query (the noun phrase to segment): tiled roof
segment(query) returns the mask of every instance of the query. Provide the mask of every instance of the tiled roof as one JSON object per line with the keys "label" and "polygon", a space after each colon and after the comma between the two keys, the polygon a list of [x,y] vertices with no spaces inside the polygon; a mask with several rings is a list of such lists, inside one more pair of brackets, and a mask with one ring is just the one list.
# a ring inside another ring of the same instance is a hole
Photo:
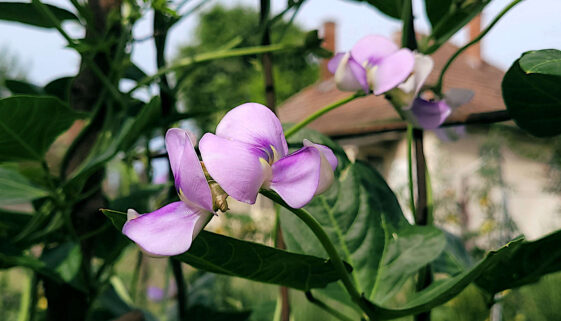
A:
{"label": "tiled roof", "polygon": [[[454,111],[445,123],[465,123],[470,115],[505,110],[501,95],[501,82],[504,72],[493,66],[483,61],[476,63],[475,58],[463,52],[454,62],[447,71],[444,81],[444,92],[449,88],[467,88],[473,90],[475,95],[471,102]],[[311,123],[309,127],[331,136],[357,135],[405,128],[405,124],[399,117],[391,105],[381,96],[370,95],[355,100],[328,113]],[[279,116],[282,122],[297,122],[319,109],[348,96],[353,93],[338,91],[332,78],[307,87],[283,103],[278,109]],[[429,85],[435,82],[443,66],[448,59],[458,48],[448,42],[432,55],[435,62],[435,67],[428,80]]]}

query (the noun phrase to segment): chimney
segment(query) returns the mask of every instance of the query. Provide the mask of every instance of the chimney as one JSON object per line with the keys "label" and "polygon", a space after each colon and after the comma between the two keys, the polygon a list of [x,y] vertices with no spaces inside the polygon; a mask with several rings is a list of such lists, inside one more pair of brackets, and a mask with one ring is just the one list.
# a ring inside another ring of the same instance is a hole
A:
{"label": "chimney", "polygon": [[[335,53],[335,47],[336,49],[335,41],[335,37],[336,27],[334,21],[326,21],[323,26],[323,48],[332,52]],[[328,69],[328,65],[329,59],[322,59],[320,66],[320,81],[324,81],[332,77],[332,75]]]}
{"label": "chimney", "polygon": [[[481,40],[467,49],[468,61],[474,68],[478,67],[482,64],[481,49]],[[481,13],[480,13],[470,21],[468,25],[469,35],[469,39],[470,41],[476,38],[480,34],[481,30]]]}

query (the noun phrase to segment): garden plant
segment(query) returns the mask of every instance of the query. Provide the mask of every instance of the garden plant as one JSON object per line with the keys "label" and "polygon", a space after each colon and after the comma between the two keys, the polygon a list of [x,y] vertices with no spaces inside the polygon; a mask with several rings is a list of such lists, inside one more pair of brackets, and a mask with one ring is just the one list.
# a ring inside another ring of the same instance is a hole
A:
{"label": "garden plant", "polygon": [[[252,33],[262,41],[259,45],[241,46],[244,40],[235,37],[210,51],[198,52],[191,48],[188,55],[170,62],[165,57],[167,35],[174,25],[198,9],[196,5],[185,11],[185,1],[69,0],[72,11],[34,0],[27,2],[0,2],[0,19],[58,31],[81,59],[77,75],[53,80],[44,87],[9,78],[4,82],[11,95],[0,99],[0,269],[25,268],[30,274],[19,304],[18,320],[150,320],[155,318],[134,301],[135,289],[125,287],[115,266],[127,248],[139,248],[139,256],[159,257],[169,262],[176,287],[177,320],[248,320],[253,311],[224,311],[187,300],[198,289],[187,287],[183,268],[186,264],[197,270],[280,286],[277,318],[289,320],[291,306],[287,300],[287,288],[304,292],[307,301],[339,320],[388,320],[412,315],[417,320],[431,320],[431,310],[458,296],[468,285],[478,287],[491,307],[501,292],[540,280],[542,276],[561,270],[561,230],[534,241],[518,237],[489,252],[471,265],[458,263],[457,255],[468,255],[464,247],[433,223],[432,187],[423,149],[423,131],[440,127],[453,110],[472,100],[470,88],[443,89],[448,68],[461,53],[479,41],[521,0],[512,0],[474,39],[456,51],[447,61],[435,84],[426,82],[435,62],[430,56],[487,6],[491,0],[423,0],[432,30],[426,35],[416,36],[411,0],[364,1],[386,15],[402,22],[400,45],[375,33],[359,40],[348,52],[326,52],[317,31],[276,43],[270,31],[290,15],[294,16],[306,0],[287,1],[285,10],[272,16],[268,0],[260,0],[260,18]],[[414,223],[405,218],[397,198],[378,171],[366,162],[349,159],[341,146],[305,125],[351,101],[369,95],[384,96],[408,125],[408,192]],[[490,114],[485,123],[512,120],[519,128],[537,137],[552,137],[561,133],[561,50],[536,48],[514,61],[502,80],[502,95],[508,111]],[[339,90],[350,92],[347,98],[318,110],[297,124],[282,124],[275,113],[274,63],[286,54],[313,59],[330,58],[329,69]],[[188,76],[209,63],[240,57],[257,57],[263,75],[264,101],[184,110],[179,90],[186,87]],[[258,197],[272,200],[276,214],[267,219],[275,222],[276,247],[205,230],[207,223],[229,216],[229,200],[254,204]],[[134,26],[148,14],[152,19],[157,72],[148,75],[131,61]],[[197,137],[182,124],[201,115],[219,118],[218,126]],[[122,170],[119,181],[135,187],[109,194],[106,183],[116,163]],[[154,161],[163,159],[171,171],[164,181],[154,185]],[[412,281],[416,290],[403,303],[392,300]],[[74,38],[66,31],[68,21],[81,28],[84,37]],[[40,297],[45,299],[48,307],[40,311],[36,308]],[[165,141],[165,149],[152,147],[157,139]],[[13,204],[30,204],[28,211],[20,210]],[[52,148],[63,141],[69,142],[63,150]]]}

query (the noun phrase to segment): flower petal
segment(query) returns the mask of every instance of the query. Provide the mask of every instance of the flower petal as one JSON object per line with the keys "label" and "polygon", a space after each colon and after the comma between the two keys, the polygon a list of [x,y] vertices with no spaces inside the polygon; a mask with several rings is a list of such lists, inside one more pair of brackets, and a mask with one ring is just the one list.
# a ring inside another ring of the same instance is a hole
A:
{"label": "flower petal", "polygon": [[128,220],[123,227],[122,232],[143,249],[147,253],[158,256],[170,256],[180,254],[188,250],[193,240],[204,227],[212,217],[212,213],[189,207],[185,202],[178,201],[167,205],[153,212],[141,215],[135,218]]}
{"label": "flower petal", "polygon": [[328,70],[334,75],[345,53],[341,52],[336,54],[335,53],[334,57],[329,60],[328,65]]}
{"label": "flower petal", "polygon": [[176,188],[181,199],[202,209],[213,211],[212,202],[212,195],[201,165],[192,143],[190,132],[177,128],[172,128],[166,132],[165,141],[171,168],[174,176]]}
{"label": "flower petal", "polygon": [[450,88],[444,95],[444,99],[449,106],[453,109],[458,108],[458,107],[467,103],[472,99],[474,95],[473,91],[467,89],[457,88]]}
{"label": "flower petal", "polygon": [[381,59],[396,52],[399,48],[396,44],[389,39],[385,37],[377,35],[368,35],[359,40],[353,47],[351,50],[351,55],[353,59],[363,66],[367,63],[374,65]]}
{"label": "flower petal", "polygon": [[349,52],[342,57],[339,65],[335,73],[334,78],[338,89],[342,91],[356,91],[362,89],[367,93],[369,92],[368,80],[367,79],[366,70],[359,64],[355,60],[351,58]]}
{"label": "flower petal", "polygon": [[276,191],[288,205],[294,208],[299,208],[305,206],[314,196],[319,185],[321,166],[321,154],[318,149],[310,146],[301,149],[292,154],[281,159],[272,165],[273,177],[269,188]]}
{"label": "flower petal", "polygon": [[444,100],[438,101],[428,101],[421,98],[416,98],[411,109],[411,111],[415,117],[416,121],[418,125],[425,129],[434,129],[440,126],[451,113],[451,109]]}
{"label": "flower petal", "polygon": [[374,95],[380,95],[396,87],[401,83],[406,80],[413,70],[415,62],[414,54],[408,49],[401,49],[393,54],[384,58],[373,68],[369,72],[369,77],[373,86]]}
{"label": "flower petal", "polygon": [[414,56],[414,63],[413,74],[403,83],[397,87],[406,93],[411,94],[416,97],[422,86],[428,77],[434,66],[434,62],[431,57],[423,54],[415,53]]}
{"label": "flower petal", "polygon": [[312,146],[318,149],[326,159],[329,163],[334,172],[338,164],[338,161],[332,150],[328,147],[324,145],[314,143],[306,139],[303,140],[303,144],[306,148],[308,146]]}
{"label": "flower petal", "polygon": [[232,109],[224,116],[218,125],[216,131],[216,135],[222,137],[259,147],[269,152],[273,152],[272,147],[277,151],[279,158],[288,154],[288,147],[284,135],[281,122],[271,110],[265,106],[257,103],[246,103]]}
{"label": "flower petal", "polygon": [[253,204],[255,201],[259,190],[268,176],[266,171],[259,158],[267,159],[267,153],[256,146],[207,133],[202,138],[199,143],[202,158],[206,168],[213,179],[221,186],[224,191],[235,199],[242,202]]}

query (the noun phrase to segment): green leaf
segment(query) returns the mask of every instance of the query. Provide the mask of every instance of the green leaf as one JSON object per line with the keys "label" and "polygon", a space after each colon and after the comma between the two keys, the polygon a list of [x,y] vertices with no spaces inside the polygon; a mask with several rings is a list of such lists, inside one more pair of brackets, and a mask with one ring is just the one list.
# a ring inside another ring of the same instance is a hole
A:
{"label": "green leaf", "polygon": [[28,213],[11,211],[0,208],[0,238],[3,238],[7,239],[14,236],[26,226],[34,215]]}
{"label": "green leaf", "polygon": [[[0,20],[18,22],[38,27],[49,28],[53,28],[55,27],[52,22],[43,15],[32,3],[14,2],[0,2]],[[48,4],[44,4],[54,15],[59,21],[72,20],[78,21],[78,18],[71,12],[61,8]]]}
{"label": "green leaf", "polygon": [[[175,257],[175,258],[196,268],[211,272],[244,278],[260,282],[282,285],[302,290],[323,287],[332,282],[338,280],[338,276],[330,261],[317,257],[292,253],[255,243],[244,241],[202,230],[194,241],[190,249],[186,252]],[[103,213],[110,218],[114,225],[120,230],[126,221],[126,213],[102,209]]]}
{"label": "green leaf", "polygon": [[429,43],[431,50],[424,53],[429,54],[435,51],[451,37],[478,14],[482,11],[485,6],[490,3],[490,0],[486,0],[466,1],[460,2],[452,0],[425,0],[425,6],[427,14],[432,26],[430,37],[435,43]]}
{"label": "green leaf", "polygon": [[426,311],[446,302],[454,297],[473,281],[491,294],[537,281],[541,276],[561,270],[561,250],[558,246],[561,240],[561,230],[535,241],[527,242],[521,237],[512,241],[500,249],[487,254],[485,258],[469,269],[454,277],[438,281],[418,294],[404,305],[396,309],[388,308],[367,302],[380,320],[390,319]]}
{"label": "green leaf", "polygon": [[439,305],[443,304],[456,296],[466,287],[489,268],[508,257],[523,244],[523,239],[521,238],[509,243],[499,250],[488,253],[485,258],[472,268],[454,277],[437,281],[424,290],[418,293],[410,300],[405,304],[397,308],[391,308],[382,306],[363,299],[365,303],[369,306],[376,316],[378,320],[385,320],[392,319],[427,311]]}
{"label": "green leaf", "polygon": [[502,91],[504,102],[511,117],[519,127],[538,137],[547,137],[557,135],[561,133],[561,77],[538,73],[527,73],[520,67],[520,60],[516,60],[504,76],[502,83]]}
{"label": "green leaf", "polygon": [[467,251],[461,239],[451,233],[445,232],[447,243],[445,249],[438,258],[432,265],[433,269],[436,273],[445,273],[449,275],[454,276],[466,270],[473,264],[471,256]]}
{"label": "green leaf", "polygon": [[80,290],[86,291],[86,289],[81,271],[81,267],[82,255],[80,246],[77,243],[67,242],[58,245],[53,248],[48,248],[44,250],[41,256],[41,260],[46,264],[45,268],[55,273],[65,282]]}
{"label": "green leaf", "polygon": [[[362,162],[350,163],[340,148],[328,139],[310,130],[302,130],[295,137],[291,137],[290,142],[298,142],[305,138],[332,148],[339,159],[339,165],[336,174],[336,180],[331,188],[323,194],[315,197],[305,208],[324,228],[344,261],[349,262],[353,267],[352,277],[360,290],[367,298],[383,303],[397,293],[406,280],[420,268],[437,258],[445,246],[446,242],[443,233],[434,227],[425,227],[411,226],[404,217],[395,196],[378,172]],[[296,217],[283,209],[281,213],[281,222],[287,248],[296,252],[321,256],[325,255],[324,249],[305,225]],[[315,291],[350,305],[347,293],[341,293],[342,289],[331,286],[325,291]]]}
{"label": "green leaf", "polygon": [[17,252],[14,246],[4,241],[0,245],[0,268],[11,267],[16,266],[29,268],[42,275],[60,284],[67,283],[81,291],[86,291],[80,271],[81,257],[81,252],[78,244],[72,243],[64,243],[56,247],[44,250],[43,255],[39,259],[32,256],[25,255]]}
{"label": "green leaf", "polygon": [[535,241],[523,243],[515,249],[511,251],[506,255],[495,261],[493,265],[489,266],[481,276],[475,282],[478,286],[493,294],[503,290],[517,287],[538,281],[540,277],[553,272],[561,271],[561,238],[561,230],[553,233]]}
{"label": "green leaf", "polygon": [[554,49],[543,49],[545,50],[532,51],[524,53],[519,62],[521,68],[528,74],[541,74],[555,76],[561,76],[561,51]]}
{"label": "green leaf", "polygon": [[147,74],[135,64],[131,62],[126,68],[123,77],[124,78],[136,81],[139,81],[147,77]]}
{"label": "green leaf", "polygon": [[32,183],[17,171],[0,166],[0,205],[15,204],[19,204],[31,201],[31,200],[43,197],[48,195],[48,191],[30,184]]}
{"label": "green leaf", "polygon": [[377,9],[381,12],[393,18],[401,19],[402,9],[402,0],[356,0],[354,1],[365,2],[371,5]]}
{"label": "green leaf", "polygon": [[69,108],[59,100],[53,97],[27,96],[14,96],[0,100],[0,162],[7,161],[36,160],[42,160],[45,153],[56,137],[69,128],[75,120],[81,117],[81,114],[74,111]]}
{"label": "green leaf", "polygon": [[70,91],[72,81],[75,77],[63,77],[54,80],[48,83],[43,89],[45,94],[54,96],[64,101],[69,101]]}
{"label": "green leaf", "polygon": [[24,81],[11,79],[5,79],[5,85],[10,91],[14,95],[18,94],[33,95],[43,95],[44,93],[42,88],[40,87]]}

